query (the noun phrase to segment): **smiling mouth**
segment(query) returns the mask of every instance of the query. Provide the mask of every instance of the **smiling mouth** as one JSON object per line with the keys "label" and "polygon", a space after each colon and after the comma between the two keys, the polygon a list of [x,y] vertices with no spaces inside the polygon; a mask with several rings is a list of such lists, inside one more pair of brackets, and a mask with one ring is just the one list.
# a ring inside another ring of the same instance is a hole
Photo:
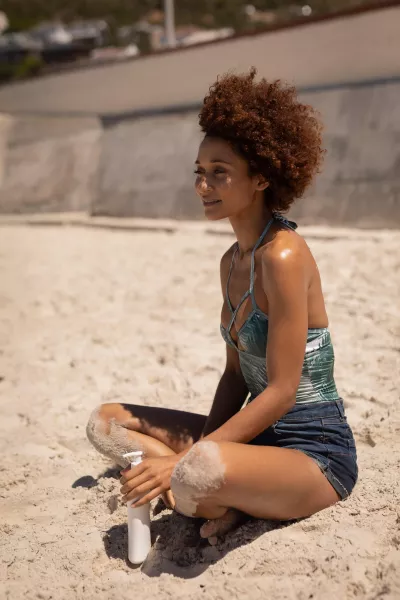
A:
{"label": "smiling mouth", "polygon": [[203,205],[206,206],[211,206],[215,205],[222,202],[220,201],[222,200],[207,200],[203,199]]}

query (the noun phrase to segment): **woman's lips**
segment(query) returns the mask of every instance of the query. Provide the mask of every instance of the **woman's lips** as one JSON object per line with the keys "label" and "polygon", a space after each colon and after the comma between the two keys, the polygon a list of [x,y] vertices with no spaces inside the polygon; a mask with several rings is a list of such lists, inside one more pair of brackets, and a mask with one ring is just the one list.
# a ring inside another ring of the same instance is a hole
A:
{"label": "woman's lips", "polygon": [[203,205],[207,207],[208,206],[212,206],[217,204],[221,202],[221,200],[205,200],[203,197]]}

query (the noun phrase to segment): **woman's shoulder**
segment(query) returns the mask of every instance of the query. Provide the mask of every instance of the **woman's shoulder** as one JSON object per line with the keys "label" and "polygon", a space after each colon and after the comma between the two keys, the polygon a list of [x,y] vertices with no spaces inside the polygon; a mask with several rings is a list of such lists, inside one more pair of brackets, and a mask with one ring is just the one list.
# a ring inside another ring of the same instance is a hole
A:
{"label": "woman's shoulder", "polygon": [[268,273],[281,272],[289,272],[293,269],[303,269],[308,270],[308,268],[314,261],[310,249],[303,237],[296,232],[285,228],[277,230],[273,238],[262,247],[261,259],[263,270]]}

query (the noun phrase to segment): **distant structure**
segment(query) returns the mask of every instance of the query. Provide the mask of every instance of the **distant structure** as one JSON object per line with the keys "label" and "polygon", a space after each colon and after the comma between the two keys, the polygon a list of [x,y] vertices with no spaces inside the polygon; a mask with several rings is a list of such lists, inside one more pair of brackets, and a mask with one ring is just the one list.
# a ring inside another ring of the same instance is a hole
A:
{"label": "distant structure", "polygon": [[[28,31],[16,33],[7,33],[8,22],[4,13],[0,13],[0,81],[7,81],[35,75],[42,71],[45,66],[85,59],[89,60],[94,49],[105,45],[109,38],[109,26],[105,20],[85,21],[77,21],[67,25],[60,22],[42,23]],[[138,49],[129,47],[123,56],[134,56]]]}
{"label": "distant structure", "polygon": [[22,64],[29,57],[40,57],[43,50],[43,43],[32,38],[30,35],[22,33],[10,33],[6,34],[0,35],[0,79],[6,80],[12,75],[13,69]]}
{"label": "distant structure", "polygon": [[164,25],[166,40],[166,45],[170,48],[174,48],[177,44],[175,29],[175,13],[174,0],[164,0]]}
{"label": "distant structure", "polygon": [[94,21],[77,21],[67,25],[60,23],[42,23],[28,32],[33,38],[38,39],[45,45],[65,45],[77,43],[85,46],[91,49],[105,45],[109,36],[109,28],[108,23],[104,20],[98,20]]}
{"label": "distant structure", "polygon": [[180,45],[185,46],[193,45],[203,43],[214,41],[220,39],[224,39],[233,36],[236,31],[232,28],[220,28],[222,29],[210,30],[198,30],[183,37],[180,41]]}
{"label": "distant structure", "polygon": [[[79,61],[80,65],[94,61],[105,63],[168,49],[204,44],[234,36],[236,31],[231,27],[213,28],[213,14],[204,14],[203,27],[192,24],[175,26],[175,11],[174,0],[163,0],[163,10],[157,9],[150,10],[140,21],[122,26],[112,32],[106,19],[79,20],[66,24],[60,21],[43,22],[28,31],[17,33],[7,33],[8,21],[5,12],[0,12],[0,82],[37,75],[45,70],[56,69],[59,63],[73,63]],[[242,18],[247,22],[249,31],[271,26],[290,15],[294,18],[311,16],[312,10],[309,5],[298,5],[266,11],[257,10],[253,4],[246,4],[243,9]]]}
{"label": "distant structure", "polygon": [[0,34],[2,34],[8,28],[9,24],[9,22],[7,16],[4,12],[0,11]]}

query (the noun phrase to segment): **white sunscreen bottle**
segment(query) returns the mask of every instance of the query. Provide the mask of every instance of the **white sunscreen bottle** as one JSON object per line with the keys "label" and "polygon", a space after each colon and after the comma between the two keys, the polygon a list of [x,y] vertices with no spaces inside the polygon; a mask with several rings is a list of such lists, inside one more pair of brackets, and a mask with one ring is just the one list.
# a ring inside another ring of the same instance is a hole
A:
{"label": "white sunscreen bottle", "polygon": [[[150,517],[150,503],[133,509],[132,505],[137,499],[137,498],[127,503],[128,511],[128,555],[129,561],[133,564],[138,565],[144,562],[150,550],[151,546]],[[131,469],[141,463],[143,459],[143,451],[136,451],[122,455],[127,459],[131,461]]]}

